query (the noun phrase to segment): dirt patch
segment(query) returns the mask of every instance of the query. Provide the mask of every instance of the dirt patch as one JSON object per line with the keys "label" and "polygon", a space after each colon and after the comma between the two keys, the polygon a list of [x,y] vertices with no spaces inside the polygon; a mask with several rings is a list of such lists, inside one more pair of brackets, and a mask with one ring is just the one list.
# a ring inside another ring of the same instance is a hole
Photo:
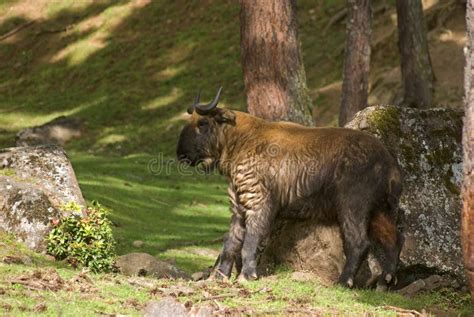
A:
{"label": "dirt patch", "polygon": [[98,291],[93,287],[93,283],[90,277],[83,271],[69,280],[66,280],[61,277],[55,269],[39,269],[32,272],[29,272],[9,279],[9,283],[13,285],[21,285],[30,290],[36,291],[47,290],[55,292],[62,290],[79,292],[84,293],[90,293]]}

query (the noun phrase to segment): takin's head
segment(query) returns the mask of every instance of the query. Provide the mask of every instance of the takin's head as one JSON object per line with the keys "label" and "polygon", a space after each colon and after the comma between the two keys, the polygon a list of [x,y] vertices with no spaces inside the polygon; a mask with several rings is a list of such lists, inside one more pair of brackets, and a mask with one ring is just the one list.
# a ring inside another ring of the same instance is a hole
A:
{"label": "takin's head", "polygon": [[235,114],[233,111],[220,108],[217,107],[222,87],[218,91],[213,101],[208,104],[200,104],[200,92],[196,97],[193,104],[189,107],[187,111],[191,116],[189,121],[184,127],[180,135],[177,150],[178,161],[187,163],[194,167],[202,163],[206,169],[215,166],[220,156],[222,132],[224,127],[229,124],[235,126]]}

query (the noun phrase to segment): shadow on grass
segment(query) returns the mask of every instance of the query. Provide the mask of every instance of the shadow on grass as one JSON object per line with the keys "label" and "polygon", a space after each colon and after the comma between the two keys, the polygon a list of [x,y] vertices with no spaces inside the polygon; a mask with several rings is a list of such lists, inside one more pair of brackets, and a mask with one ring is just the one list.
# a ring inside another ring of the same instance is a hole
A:
{"label": "shadow on grass", "polygon": [[[219,239],[227,231],[230,215],[226,195],[226,186],[222,177],[215,175],[204,176],[196,175],[181,175],[175,167],[156,175],[152,174],[147,163],[155,158],[145,155],[137,155],[127,158],[106,158],[71,152],[70,156],[85,197],[89,200],[97,200],[114,211],[111,216],[118,245],[119,254],[131,252],[146,252],[156,255],[172,250],[178,250],[192,246],[203,248],[215,248],[221,245]],[[190,260],[198,260],[206,266],[213,260],[208,257],[191,256],[187,259],[171,251],[170,258],[176,255],[178,263],[187,268],[199,269]],[[136,239],[144,242],[143,248],[134,248],[132,243]]]}
{"label": "shadow on grass", "polygon": [[[224,4],[214,5],[209,1],[107,1],[83,1],[79,4],[71,4],[60,9],[50,17],[35,21],[31,26],[0,42],[0,58],[10,61],[0,67],[0,110],[3,114],[0,120],[0,127],[10,131],[15,131],[28,125],[42,123],[60,114],[71,114],[82,118],[87,122],[88,132],[86,138],[71,146],[76,149],[92,149],[99,153],[117,152],[121,154],[140,152],[155,153],[169,147],[169,134],[175,134],[179,129],[179,122],[171,119],[184,111],[199,87],[210,97],[221,83],[227,90],[222,100],[238,107],[243,105],[243,84],[239,60],[238,3],[229,0]],[[0,26],[1,34],[12,28],[33,21],[25,16],[12,16],[5,18]],[[53,10],[56,4],[51,3],[49,10]]]}

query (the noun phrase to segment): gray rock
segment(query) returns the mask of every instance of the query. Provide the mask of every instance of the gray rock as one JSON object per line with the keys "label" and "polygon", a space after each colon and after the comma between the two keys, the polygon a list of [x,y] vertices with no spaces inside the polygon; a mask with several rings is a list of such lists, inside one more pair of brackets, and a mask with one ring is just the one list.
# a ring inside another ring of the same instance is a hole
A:
{"label": "gray rock", "polygon": [[[384,107],[377,106],[367,108],[357,114],[354,120],[348,123],[347,127],[366,131],[378,137],[396,157],[405,175],[404,188],[400,203],[403,210],[399,224],[407,238],[401,254],[401,265],[404,269],[417,268],[429,268],[428,272],[448,273],[456,277],[461,283],[465,283],[460,238],[460,209],[459,188],[461,181],[461,143],[462,113],[448,109],[417,110],[408,108]],[[316,221],[302,221],[291,219],[277,219],[261,261],[260,272],[271,271],[273,264],[284,264],[297,271],[310,271],[315,273],[322,282],[332,283],[336,281],[345,262],[340,234],[337,226],[326,226]],[[379,268],[374,258],[369,257],[369,262],[364,262],[355,284],[362,286]],[[410,275],[410,280],[405,285],[419,278]],[[425,271],[421,278],[428,276]]]}
{"label": "gray rock", "polygon": [[208,279],[212,272],[212,267],[208,268],[207,268],[202,271],[196,272],[191,275],[191,279],[195,281],[198,281]]}
{"label": "gray rock", "polygon": [[83,129],[83,123],[81,119],[61,116],[45,124],[38,126],[21,130],[16,136],[16,146],[31,146],[49,144],[61,145],[62,146],[71,139],[81,137]]}
{"label": "gray rock", "polygon": [[439,275],[432,275],[424,279],[419,279],[410,284],[402,289],[398,290],[399,293],[408,296],[412,296],[420,292],[425,291],[434,291],[446,287],[452,287],[452,281],[446,278]]}
{"label": "gray rock", "polygon": [[398,292],[406,296],[412,296],[418,293],[424,289],[426,285],[425,281],[422,279],[420,279],[399,290]]}
{"label": "gray rock", "polygon": [[73,202],[80,206],[85,208],[85,203],[80,190],[72,167],[63,149],[56,146],[41,146],[37,147],[25,147],[11,148],[0,150],[0,229],[13,233],[30,248],[36,251],[45,251],[46,244],[44,238],[50,231],[52,227],[51,220],[59,218],[69,213],[61,209],[67,204]]}
{"label": "gray rock", "polygon": [[168,297],[160,301],[149,301],[144,309],[143,313],[145,317],[184,317],[188,316],[187,312],[186,307],[175,299],[170,297]]}
{"label": "gray rock", "polygon": [[204,278],[204,272],[196,272],[192,274],[191,277],[192,280],[195,281],[203,280]]}
{"label": "gray rock", "polygon": [[180,278],[187,279],[191,278],[186,273],[175,266],[171,264],[157,259],[151,255],[146,253],[130,253],[119,257],[118,257],[115,264],[122,274],[130,276],[151,276],[157,278],[168,278],[175,279]]}

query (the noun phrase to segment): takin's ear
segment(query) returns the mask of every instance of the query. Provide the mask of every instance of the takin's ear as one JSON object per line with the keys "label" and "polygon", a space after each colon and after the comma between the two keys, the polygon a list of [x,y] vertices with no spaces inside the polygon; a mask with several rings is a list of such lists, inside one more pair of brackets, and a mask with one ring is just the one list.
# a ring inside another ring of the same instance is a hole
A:
{"label": "takin's ear", "polygon": [[236,116],[234,112],[230,110],[227,109],[217,108],[214,117],[215,120],[220,123],[227,123],[233,125],[235,125],[236,121]]}

